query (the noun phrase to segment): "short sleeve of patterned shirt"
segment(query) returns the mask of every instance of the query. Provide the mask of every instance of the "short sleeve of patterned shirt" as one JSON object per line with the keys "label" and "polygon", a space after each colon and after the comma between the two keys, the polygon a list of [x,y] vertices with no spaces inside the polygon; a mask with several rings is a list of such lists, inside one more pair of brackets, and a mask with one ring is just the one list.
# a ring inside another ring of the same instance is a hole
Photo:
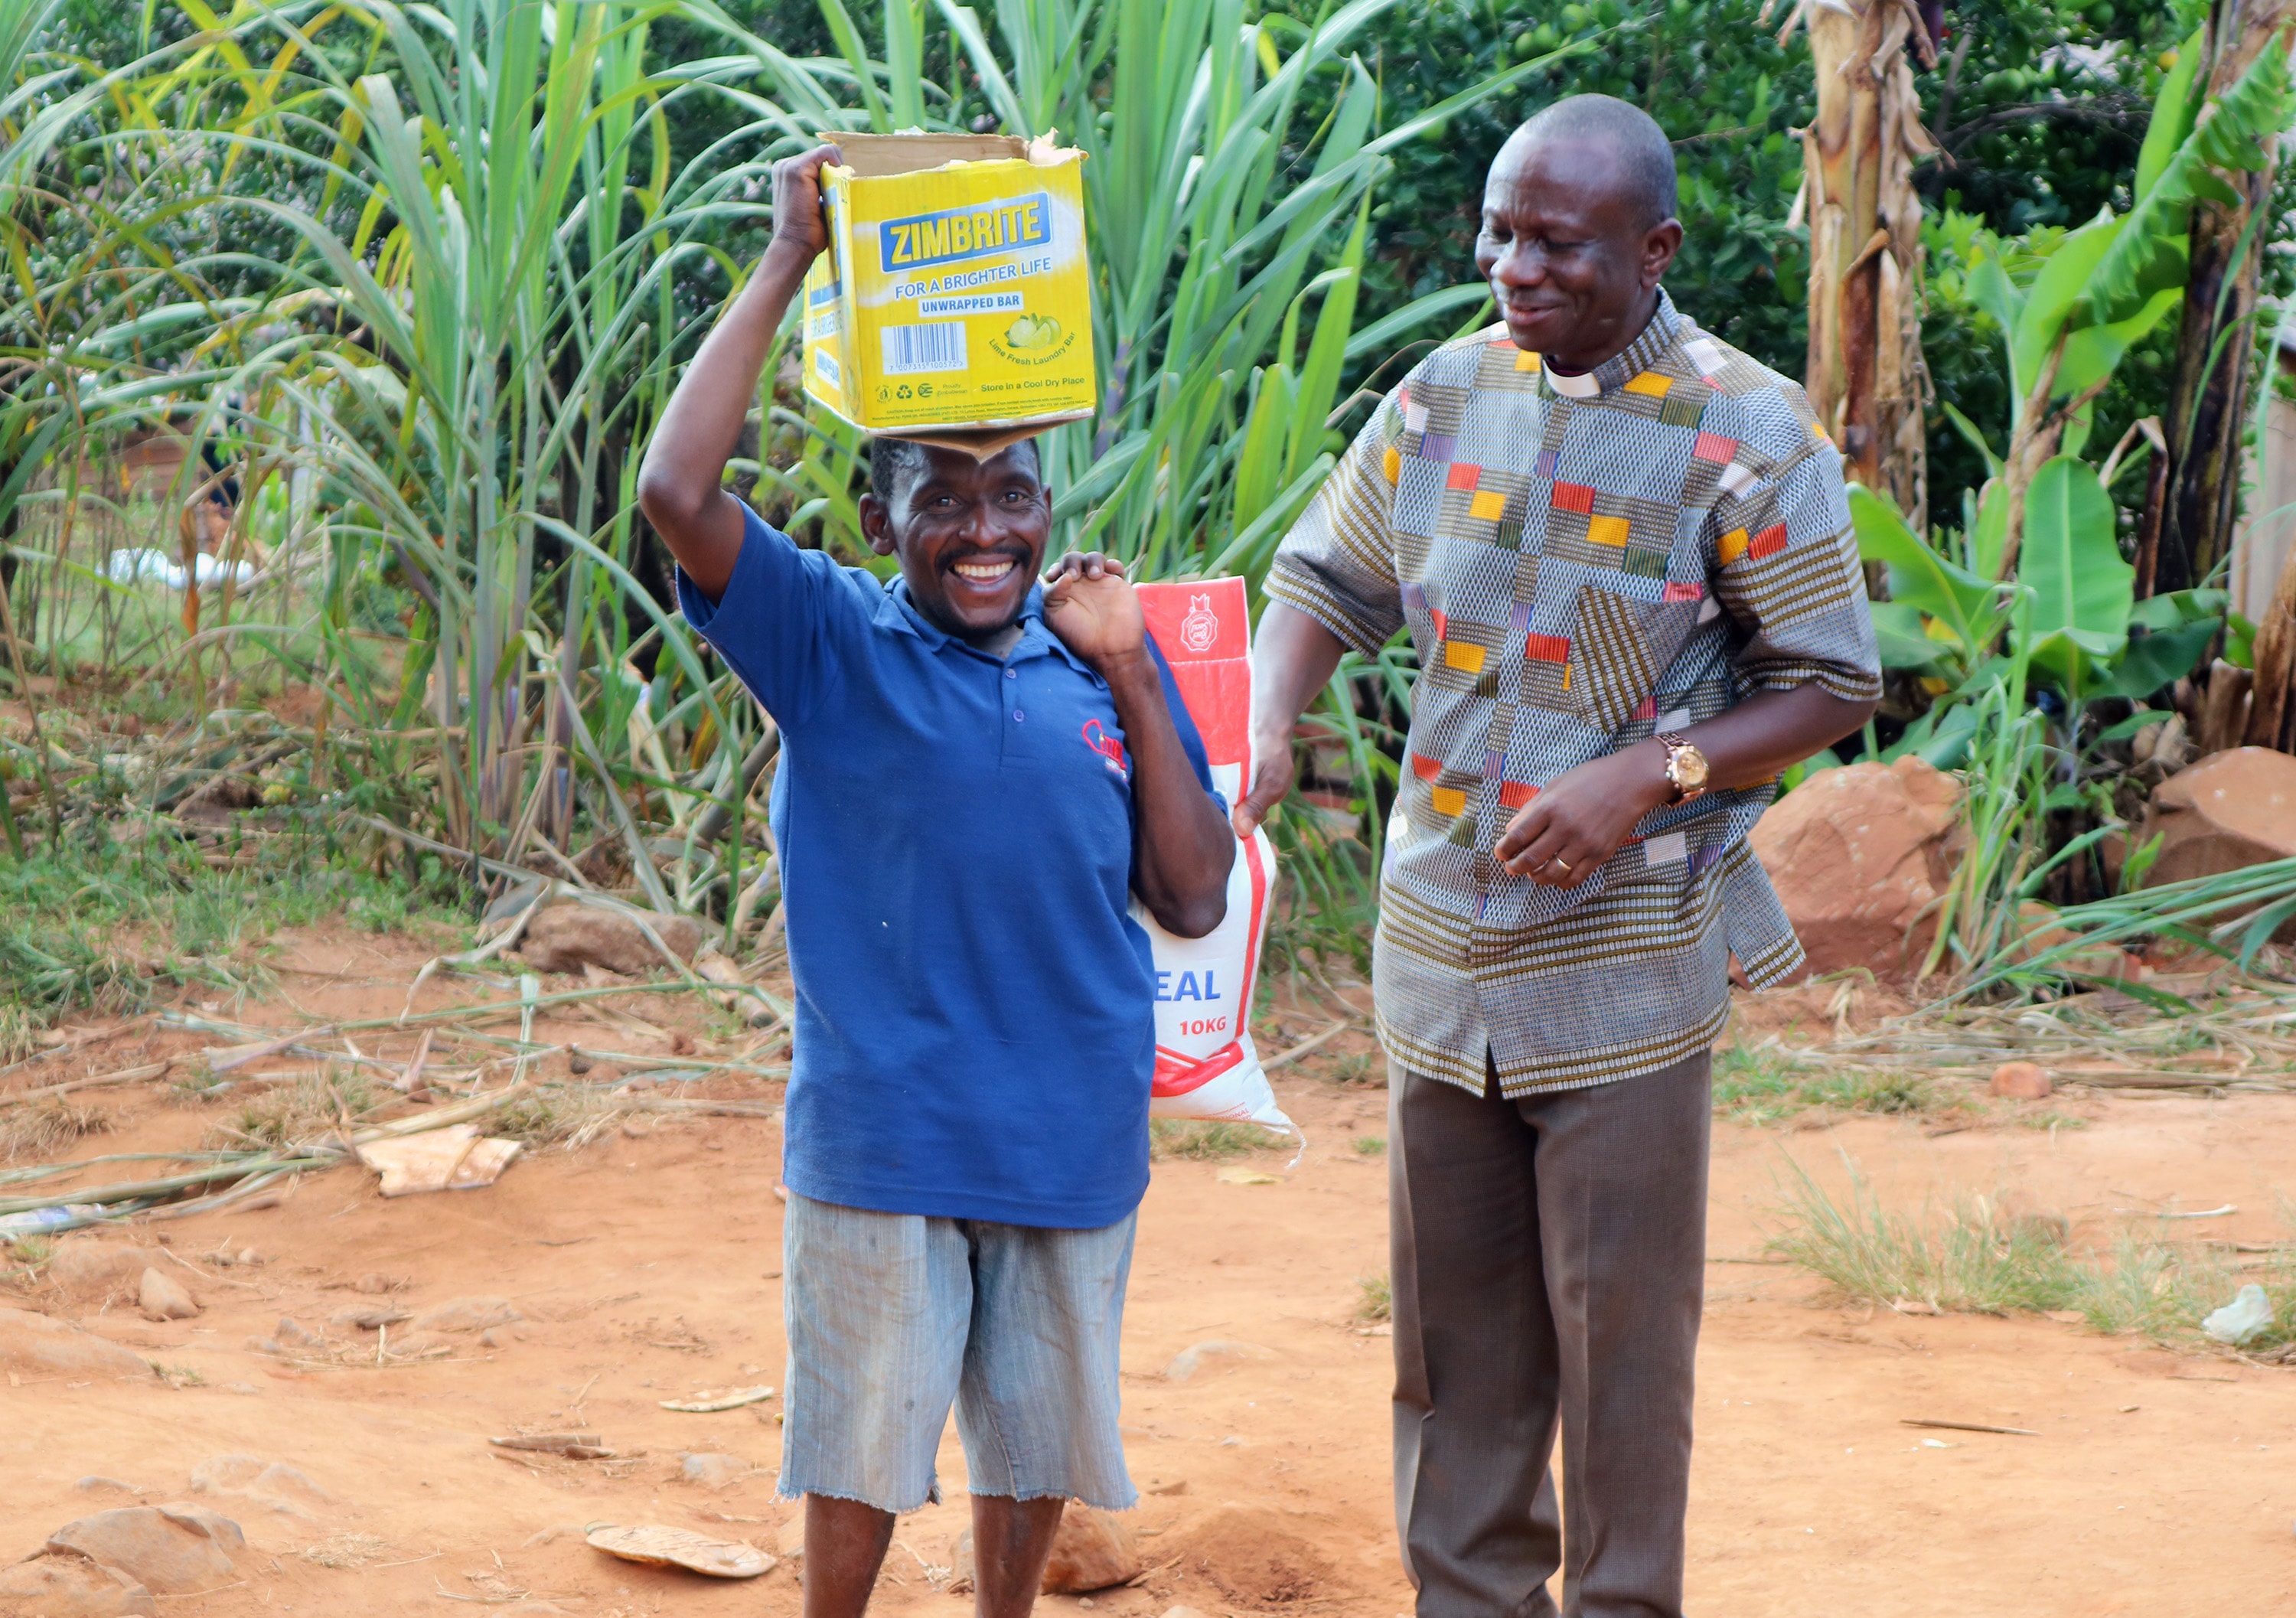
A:
{"label": "short sleeve of patterned shirt", "polygon": [[1813,684],[1847,700],[1879,696],[1878,662],[1837,455],[1798,387],[1682,319],[1662,291],[1652,321],[1628,350],[1585,376],[1554,375],[1496,327],[1438,349],[1387,397],[1278,552],[1267,589],[1366,653],[1407,628],[1420,660],[1405,777],[1389,828],[1374,980],[1382,1041],[1405,1068],[1480,1090],[1489,1061],[1507,1094],[1583,1087],[1663,1068],[1706,1047],[1726,1017],[1732,952],[1758,985],[1780,981],[1801,962],[1800,948],[1745,837],[1775,787],[1718,792],[1653,812],[1603,868],[1567,892],[1507,874],[1490,851],[1511,817],[1546,784],[1575,766],[1720,712],[1758,691]]}

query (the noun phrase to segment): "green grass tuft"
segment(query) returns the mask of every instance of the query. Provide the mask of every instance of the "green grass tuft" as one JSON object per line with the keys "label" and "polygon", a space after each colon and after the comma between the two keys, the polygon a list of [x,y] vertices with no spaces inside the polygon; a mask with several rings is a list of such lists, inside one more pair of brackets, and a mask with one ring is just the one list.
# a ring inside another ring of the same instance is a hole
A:
{"label": "green grass tuft", "polygon": [[354,1121],[396,1096],[386,1091],[380,1097],[365,1078],[358,1073],[327,1071],[300,1074],[292,1083],[281,1085],[238,1106],[230,1116],[209,1129],[205,1145],[220,1149],[244,1148],[272,1150],[316,1141],[341,1130],[345,1118]]}
{"label": "green grass tuft", "polygon": [[1255,1126],[1227,1121],[1203,1121],[1157,1118],[1150,1121],[1152,1158],[1216,1162],[1230,1160],[1265,1147],[1269,1143],[1265,1132]]}
{"label": "green grass tuft", "polygon": [[2009,1217],[1983,1197],[1956,1201],[1941,1223],[1883,1209],[1862,1178],[1854,1176],[1848,1203],[1838,1203],[1797,1163],[1785,1206],[1789,1227],[1768,1244],[1770,1252],[1823,1277],[1846,1294],[1879,1302],[1917,1302],[1944,1311],[1999,1314],[2070,1308],[2078,1297],[2081,1284],[2066,1245],[2062,1221]]}
{"label": "green grass tuft", "polygon": [[1384,1137],[1374,1136],[1364,1136],[1357,1138],[1353,1144],[1354,1149],[1357,1154],[1366,1157],[1382,1155],[1387,1151],[1388,1142]]}
{"label": "green grass tuft", "polygon": [[1390,1277],[1384,1273],[1358,1277],[1358,1296],[1352,1318],[1361,1324],[1378,1324],[1390,1321],[1392,1317],[1392,1292]]}
{"label": "green grass tuft", "polygon": [[53,1238],[39,1235],[21,1234],[1,1239],[28,1272],[45,1263],[53,1254],[54,1245]]}
{"label": "green grass tuft", "polygon": [[2205,1342],[2200,1322],[2249,1282],[2263,1285],[2274,1309],[2275,1323],[2243,1351],[2284,1360],[2296,1356],[2296,1251],[2259,1268],[2236,1269],[2223,1253],[2202,1245],[2167,1244],[2138,1231],[2121,1230],[2105,1253],[2075,1251],[2066,1220],[2050,1214],[2011,1214],[1984,1197],[1964,1197],[1939,1218],[1885,1211],[1862,1177],[1853,1174],[1849,1199],[1839,1203],[1797,1164],[1784,1200],[1785,1228],[1767,1244],[1771,1253],[1824,1278],[1846,1296],[1880,1303],[1918,1302],[1946,1312],[2079,1311],[2095,1330],[2193,1346]]}
{"label": "green grass tuft", "polygon": [[15,1107],[0,1116],[0,1162],[23,1157],[39,1157],[70,1145],[85,1135],[108,1129],[106,1115],[97,1109],[75,1105],[62,1099],[52,1099],[45,1103]]}
{"label": "green grass tuft", "polygon": [[1778,1122],[1812,1109],[1882,1114],[1916,1113],[1939,1105],[1939,1097],[1931,1082],[1915,1074],[1882,1069],[1837,1070],[1803,1067],[1788,1060],[1773,1047],[1731,1046],[1716,1053],[1713,1073],[1713,1103],[1717,1114],[1735,1121],[1759,1125]]}

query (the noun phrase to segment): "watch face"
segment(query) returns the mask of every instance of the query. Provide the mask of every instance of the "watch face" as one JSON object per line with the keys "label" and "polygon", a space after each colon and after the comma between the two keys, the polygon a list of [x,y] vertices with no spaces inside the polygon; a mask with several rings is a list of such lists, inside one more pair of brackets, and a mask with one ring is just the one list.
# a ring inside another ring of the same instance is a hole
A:
{"label": "watch face", "polygon": [[1709,773],[1709,765],[1703,754],[1695,747],[1685,745],[1677,749],[1669,761],[1671,774],[1677,786],[1685,791],[1695,791],[1705,786]]}

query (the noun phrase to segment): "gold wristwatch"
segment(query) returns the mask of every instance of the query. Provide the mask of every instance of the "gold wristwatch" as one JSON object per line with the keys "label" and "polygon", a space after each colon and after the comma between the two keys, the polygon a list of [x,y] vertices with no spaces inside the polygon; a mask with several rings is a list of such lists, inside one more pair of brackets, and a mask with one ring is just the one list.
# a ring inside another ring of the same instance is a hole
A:
{"label": "gold wristwatch", "polygon": [[1703,753],[1693,743],[1678,734],[1657,733],[1654,737],[1666,747],[1665,776],[1675,790],[1674,803],[1684,803],[1703,795],[1708,789],[1709,764]]}

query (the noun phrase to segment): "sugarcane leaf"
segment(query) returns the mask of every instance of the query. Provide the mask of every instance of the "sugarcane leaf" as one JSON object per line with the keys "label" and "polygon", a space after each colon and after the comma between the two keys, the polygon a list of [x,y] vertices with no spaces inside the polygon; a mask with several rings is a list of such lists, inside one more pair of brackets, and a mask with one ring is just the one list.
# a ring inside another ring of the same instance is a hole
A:
{"label": "sugarcane leaf", "polygon": [[2296,893],[2260,910],[2250,922],[2243,934],[2238,954],[2238,964],[2244,970],[2250,966],[2255,957],[2283,926],[2296,916]]}
{"label": "sugarcane leaf", "polygon": [[1348,341],[1346,358],[1352,361],[1378,352],[1404,335],[1440,316],[1484,302],[1489,298],[1489,287],[1479,281],[1440,289],[1417,298],[1357,331]]}

